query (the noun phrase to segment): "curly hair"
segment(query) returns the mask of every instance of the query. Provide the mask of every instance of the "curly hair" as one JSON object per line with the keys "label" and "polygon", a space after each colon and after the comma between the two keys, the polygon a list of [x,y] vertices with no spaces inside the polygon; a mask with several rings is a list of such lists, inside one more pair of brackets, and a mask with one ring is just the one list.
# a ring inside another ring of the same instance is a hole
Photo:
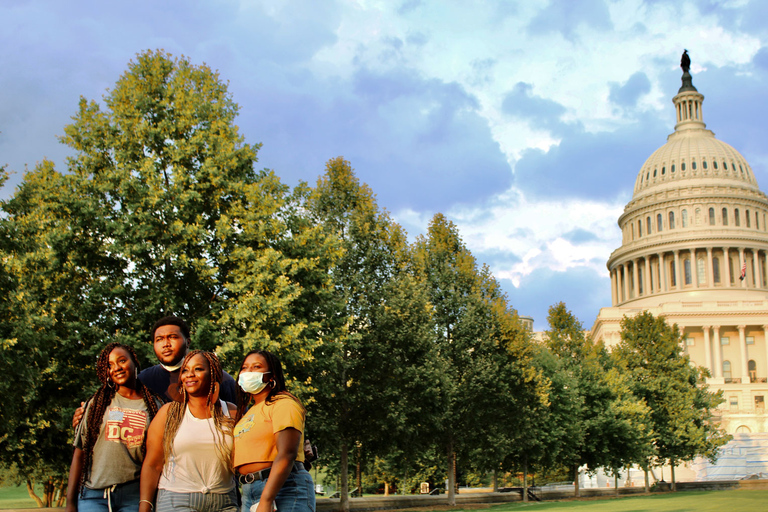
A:
{"label": "curly hair", "polygon": [[[216,432],[213,432],[215,441],[215,447],[218,457],[226,466],[231,468],[231,446],[224,442],[225,436],[232,436],[234,424],[234,418],[225,416],[222,410],[221,401],[213,398],[216,390],[221,388],[223,372],[218,357],[209,351],[193,350],[186,355],[181,364],[182,369],[187,365],[191,358],[199,354],[208,361],[210,382],[207,397],[208,414],[213,418]],[[175,402],[171,403],[168,410],[163,441],[163,467],[167,463],[169,458],[173,453],[174,441],[184,417],[190,397],[182,384],[181,387],[182,402]]]}
{"label": "curly hair", "polygon": [[[252,350],[246,354],[240,366],[241,369],[247,358],[254,354],[262,356],[265,360],[272,376],[271,388],[265,400],[265,404],[271,404],[276,400],[282,398],[291,398],[304,408],[300,400],[294,395],[287,391],[285,379],[282,366],[278,357],[269,351],[261,350]],[[237,408],[237,412],[236,419],[239,421],[247,411],[252,401],[252,395],[246,392],[238,385],[236,390]],[[236,380],[239,381],[239,376],[242,371],[238,371]]]}
{"label": "curly hair", "polygon": [[[88,400],[86,404],[88,411],[85,427],[85,441],[82,449],[84,455],[80,486],[81,492],[90,474],[95,444],[101,434],[103,419],[107,408],[115,396],[116,390],[109,375],[109,357],[114,349],[121,348],[128,353],[136,369],[137,376],[141,368],[135,351],[129,346],[114,342],[104,347],[97,360],[96,369],[98,379],[101,384],[99,388]],[[140,393],[147,408],[150,422],[158,411],[157,401],[160,399],[137,379],[136,384],[136,391]],[[146,455],[146,437],[141,446],[142,455]]]}

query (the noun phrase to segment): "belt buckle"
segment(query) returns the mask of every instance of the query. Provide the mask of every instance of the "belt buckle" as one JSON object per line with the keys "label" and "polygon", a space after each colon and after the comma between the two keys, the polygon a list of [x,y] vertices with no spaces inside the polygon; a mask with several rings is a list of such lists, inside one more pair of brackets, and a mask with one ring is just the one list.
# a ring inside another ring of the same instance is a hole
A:
{"label": "belt buckle", "polygon": [[255,477],[254,473],[250,473],[245,475],[241,475],[241,483],[246,484],[250,484],[254,482],[255,481]]}

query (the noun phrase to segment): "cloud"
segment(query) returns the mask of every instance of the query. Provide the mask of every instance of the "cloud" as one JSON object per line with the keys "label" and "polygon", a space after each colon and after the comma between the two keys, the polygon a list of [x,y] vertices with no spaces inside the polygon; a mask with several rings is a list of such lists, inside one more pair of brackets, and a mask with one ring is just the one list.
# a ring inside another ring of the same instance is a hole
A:
{"label": "cloud", "polygon": [[645,73],[639,71],[629,77],[629,78],[622,86],[612,81],[609,85],[610,91],[609,100],[619,106],[627,108],[631,108],[635,107],[640,97],[650,92],[651,88],[651,83]]}
{"label": "cloud", "polygon": [[562,238],[574,244],[596,241],[598,238],[596,234],[585,230],[581,228],[577,228],[562,235]]}
{"label": "cloud", "polygon": [[531,21],[528,27],[528,33],[535,35],[554,33],[560,33],[567,41],[574,41],[576,37],[576,31],[581,26],[600,31],[606,31],[612,28],[611,17],[607,6],[603,0],[585,0],[577,2],[570,0],[552,0],[547,7],[541,10]]}
{"label": "cloud", "polygon": [[558,136],[572,129],[560,120],[566,111],[565,107],[555,101],[532,95],[533,85],[523,82],[518,82],[504,97],[501,108],[506,115],[526,120],[533,128],[549,130]]}

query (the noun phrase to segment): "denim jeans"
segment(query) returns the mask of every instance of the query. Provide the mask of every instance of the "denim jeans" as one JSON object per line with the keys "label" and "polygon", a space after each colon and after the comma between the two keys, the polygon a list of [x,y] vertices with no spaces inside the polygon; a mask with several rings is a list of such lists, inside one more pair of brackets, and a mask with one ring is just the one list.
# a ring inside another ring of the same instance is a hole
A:
{"label": "denim jeans", "polygon": [[[278,512],[315,512],[315,498],[314,485],[310,474],[306,470],[302,469],[291,473],[276,496],[275,503]],[[250,512],[251,506],[259,501],[266,482],[266,480],[261,480],[248,484],[242,484],[242,501],[241,512]]]}
{"label": "denim jeans", "polygon": [[107,512],[110,510],[113,512],[138,512],[139,506],[140,492],[139,480],[120,484],[104,489],[91,489],[84,486],[78,500],[78,512]]}
{"label": "denim jeans", "polygon": [[227,493],[180,493],[169,491],[165,489],[159,489],[156,503],[155,512],[237,512],[237,500],[235,487]]}

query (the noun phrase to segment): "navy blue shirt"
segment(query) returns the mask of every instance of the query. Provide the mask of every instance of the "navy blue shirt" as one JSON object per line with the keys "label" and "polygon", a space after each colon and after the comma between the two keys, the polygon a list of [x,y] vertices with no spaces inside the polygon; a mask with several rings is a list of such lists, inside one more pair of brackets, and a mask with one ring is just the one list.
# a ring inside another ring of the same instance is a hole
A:
{"label": "navy blue shirt", "polygon": [[[142,370],[139,375],[139,380],[152,391],[162,398],[166,403],[175,400],[180,400],[179,381],[180,369],[173,372],[168,371],[161,365],[159,364]],[[227,402],[236,403],[236,384],[234,380],[228,373],[224,371],[222,381],[219,398]]]}

